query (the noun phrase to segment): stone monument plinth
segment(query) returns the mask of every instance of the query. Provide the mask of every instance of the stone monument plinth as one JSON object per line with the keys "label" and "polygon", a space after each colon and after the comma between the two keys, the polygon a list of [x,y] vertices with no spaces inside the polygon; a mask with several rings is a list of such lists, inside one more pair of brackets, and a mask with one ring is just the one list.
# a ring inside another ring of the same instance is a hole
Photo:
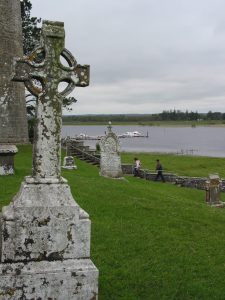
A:
{"label": "stone monument plinth", "polygon": [[[64,48],[64,23],[58,22],[43,21],[41,46],[37,50],[43,52],[43,61],[38,64],[35,60],[36,50],[27,58],[15,60],[15,69],[14,80],[23,81],[32,93],[38,96],[37,105],[37,118],[33,154],[33,169],[32,176],[25,178],[18,193],[11,202],[9,206],[3,208],[0,220],[0,300],[17,299],[26,300],[30,299],[85,300],[93,300],[98,298],[98,270],[90,259],[90,231],[91,223],[88,215],[75,201],[66,180],[61,177],[61,125],[62,97],[69,93],[75,86],[87,86],[89,82],[89,66],[78,66],[71,53]],[[65,81],[69,84],[65,91],[58,93],[58,85],[61,81]],[[33,78],[38,78],[42,84],[42,89],[38,90],[32,83]],[[68,66],[62,66],[60,62],[60,54],[68,61]]]}
{"label": "stone monument plinth", "polygon": [[14,173],[14,157],[15,155],[18,151],[17,147],[15,145],[11,145],[3,144],[4,145],[0,145],[0,175],[13,175]]}
{"label": "stone monument plinth", "polygon": [[100,162],[100,174],[103,176],[115,178],[120,178],[123,176],[121,164],[120,151],[120,146],[119,141],[116,135],[112,130],[111,122],[109,122],[108,131],[108,133],[101,139],[99,144],[100,146],[100,151],[101,155]]}

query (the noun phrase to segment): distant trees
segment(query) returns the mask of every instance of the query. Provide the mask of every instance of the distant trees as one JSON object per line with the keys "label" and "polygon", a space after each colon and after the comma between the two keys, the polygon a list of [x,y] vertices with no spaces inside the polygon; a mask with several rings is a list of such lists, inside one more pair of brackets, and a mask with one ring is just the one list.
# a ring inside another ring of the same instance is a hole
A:
{"label": "distant trees", "polygon": [[[201,117],[201,116],[197,111],[195,112],[186,110],[185,112],[179,111],[181,110],[177,110],[173,109],[175,110],[170,110],[166,111],[165,109],[162,113],[157,114],[147,115],[145,118],[146,121],[195,121],[200,119]],[[142,119],[142,116],[141,117]]]}
{"label": "distant trees", "polygon": [[199,121],[206,120],[204,121],[219,120],[225,120],[225,113],[217,112],[199,113],[196,111],[189,111],[187,110],[184,112],[175,109],[173,110],[163,111],[162,113],[154,114],[119,114],[109,115],[105,114],[99,115],[92,114],[90,115],[68,116],[63,116],[63,121],[66,122],[77,123],[82,122],[96,122],[103,123],[107,124],[108,121],[125,123],[126,122],[132,122],[141,124],[142,122],[145,123],[145,122],[150,123],[154,121]]}
{"label": "distant trees", "polygon": [[217,112],[215,112],[209,111],[206,116],[206,119],[209,120],[225,120],[225,113]]}
{"label": "distant trees", "polygon": [[163,121],[167,120],[168,121],[195,121],[199,119],[200,117],[199,113],[197,112],[192,112],[194,111],[189,112],[186,110],[185,112],[179,111],[181,110],[177,110],[173,109],[175,110],[165,111],[164,111],[160,114],[158,114],[159,118],[159,120]]}

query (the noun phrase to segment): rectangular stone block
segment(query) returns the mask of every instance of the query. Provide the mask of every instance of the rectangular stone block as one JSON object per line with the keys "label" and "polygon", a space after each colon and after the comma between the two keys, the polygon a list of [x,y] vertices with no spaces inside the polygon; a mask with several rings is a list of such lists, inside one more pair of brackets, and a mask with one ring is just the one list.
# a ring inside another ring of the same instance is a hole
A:
{"label": "rectangular stone block", "polygon": [[20,263],[4,264],[0,264],[0,300],[7,300],[18,299],[29,300],[33,299],[44,300],[50,299],[65,300],[98,300],[98,271],[90,259],[76,259],[74,260],[66,260],[62,262],[58,261],[48,262],[49,261],[31,262],[26,264]]}
{"label": "rectangular stone block", "polygon": [[[90,231],[91,223],[88,216],[75,202],[71,195],[70,190],[67,184],[44,184],[40,185],[34,184],[23,184],[20,191],[16,196],[12,205],[3,209],[1,230],[0,228],[1,246],[0,253],[2,262],[19,261],[25,261],[56,260],[80,258],[86,258],[90,256]],[[63,206],[60,205],[62,198],[66,204],[65,198],[68,204]],[[51,206],[53,201],[56,206]],[[37,202],[40,197],[41,199]]]}
{"label": "rectangular stone block", "polygon": [[[74,223],[74,219],[64,221],[53,217],[55,216],[47,214],[46,210],[42,208],[34,208],[35,212],[33,215],[34,222],[31,220],[26,220],[26,215],[29,216],[29,209],[23,211],[24,219],[19,219],[17,218],[15,222],[9,221],[3,222],[2,229],[3,234],[2,249],[2,262],[13,261],[25,261],[45,259],[51,260],[58,259],[79,258],[90,257],[90,220],[86,219],[80,220]],[[37,214],[41,212],[40,217]],[[17,216],[22,215],[18,213]],[[69,207],[68,210],[72,211]]]}

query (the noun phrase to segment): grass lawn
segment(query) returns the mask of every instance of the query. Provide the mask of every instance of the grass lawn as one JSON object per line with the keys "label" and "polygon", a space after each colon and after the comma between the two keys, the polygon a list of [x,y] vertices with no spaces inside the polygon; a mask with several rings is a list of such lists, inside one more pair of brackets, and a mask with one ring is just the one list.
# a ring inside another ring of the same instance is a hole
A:
{"label": "grass lawn", "polygon": [[[78,170],[63,170],[62,175],[68,179],[73,194],[77,202],[89,213],[92,222],[91,253],[92,260],[100,270],[99,291],[99,300],[116,300],[120,299],[129,300],[187,300],[191,299],[200,300],[225,300],[225,209],[217,209],[209,207],[204,202],[206,192],[197,190],[178,187],[167,183],[151,182],[128,176],[123,180],[116,180],[100,177],[98,168],[81,161],[77,160]],[[31,164],[31,152],[29,146],[22,146],[16,158],[16,176],[0,177],[0,205],[6,205],[18,190],[23,176],[30,174]],[[217,169],[217,159],[205,158],[167,156],[160,154],[160,158],[167,169],[174,168],[169,171],[182,172],[186,175],[191,175],[192,170],[191,166],[195,166],[195,172],[201,176],[203,171],[207,174]],[[155,155],[139,154],[143,166],[147,168],[153,168],[155,163]],[[123,161],[133,162],[134,154],[123,154]],[[225,161],[219,159],[218,163],[219,173],[225,175],[221,165]],[[207,166],[201,169],[197,166],[202,165]]]}

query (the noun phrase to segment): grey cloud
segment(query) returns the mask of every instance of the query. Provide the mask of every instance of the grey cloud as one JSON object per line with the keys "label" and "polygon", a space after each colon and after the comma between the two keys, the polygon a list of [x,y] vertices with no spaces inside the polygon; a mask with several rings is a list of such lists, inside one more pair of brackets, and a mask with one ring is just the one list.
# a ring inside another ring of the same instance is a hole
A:
{"label": "grey cloud", "polygon": [[64,2],[58,0],[35,0],[33,4],[33,15],[47,19],[64,21],[66,32],[66,47],[74,54],[80,64],[91,64],[91,86],[85,90],[75,89],[74,96],[80,101],[74,107],[76,113],[80,108],[83,113],[96,113],[100,110],[106,113],[110,111],[121,112],[129,112],[162,111],[166,107],[170,108],[179,107],[187,107],[193,110],[225,110],[225,106],[222,100],[225,96],[225,24],[224,20],[225,2],[221,0],[186,0],[85,0],[80,1],[68,0]]}

